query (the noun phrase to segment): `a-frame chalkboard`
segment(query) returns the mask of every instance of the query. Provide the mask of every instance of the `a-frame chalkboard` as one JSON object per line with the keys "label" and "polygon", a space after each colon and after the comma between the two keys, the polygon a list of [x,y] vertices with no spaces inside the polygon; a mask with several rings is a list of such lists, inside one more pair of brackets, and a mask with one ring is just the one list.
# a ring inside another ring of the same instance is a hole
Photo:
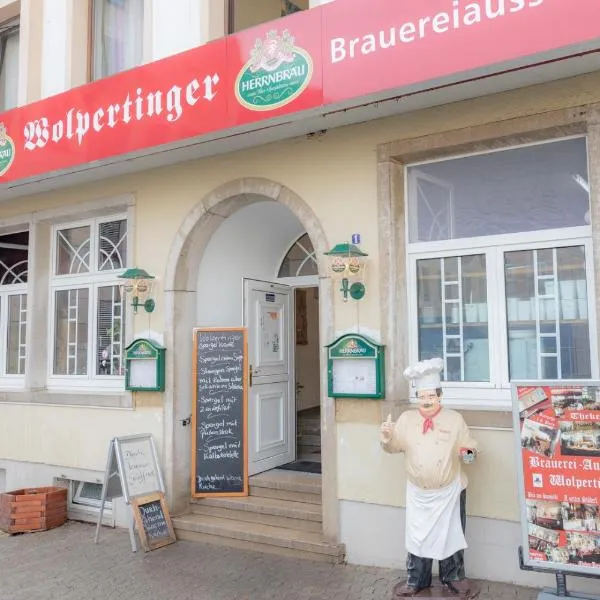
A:
{"label": "a-frame chalkboard", "polygon": [[246,328],[196,328],[193,332],[193,370],[194,404],[192,412],[193,437],[192,450],[192,496],[198,498],[210,496],[248,496],[247,404],[248,385],[247,332]]}
{"label": "a-frame chalkboard", "polygon": [[[162,500],[162,514],[168,516],[168,509],[164,498],[165,488],[158,461],[157,451],[151,434],[137,434],[113,438],[110,442],[106,468],[94,543],[98,543],[105,503],[119,497],[124,497],[125,503],[133,509],[129,523],[129,529],[132,552],[138,550],[134,532],[135,504],[136,499],[149,497],[153,494],[158,494]],[[138,532],[147,550],[158,546],[148,547],[147,540],[143,537],[147,535],[138,525]]]}
{"label": "a-frame chalkboard", "polygon": [[132,500],[132,508],[138,534],[146,552],[177,542],[176,539],[167,505],[163,493],[159,492],[145,496],[136,498]]}

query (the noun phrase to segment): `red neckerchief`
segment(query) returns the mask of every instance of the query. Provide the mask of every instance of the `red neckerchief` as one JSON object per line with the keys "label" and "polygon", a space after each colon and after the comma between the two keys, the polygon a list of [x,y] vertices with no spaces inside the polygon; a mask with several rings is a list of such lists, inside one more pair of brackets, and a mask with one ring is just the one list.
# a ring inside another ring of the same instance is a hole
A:
{"label": "red neckerchief", "polygon": [[431,429],[432,430],[434,429],[434,425],[433,420],[439,413],[443,407],[440,406],[436,412],[432,416],[427,417],[421,412],[421,408],[419,411],[424,420],[422,433],[425,434]]}

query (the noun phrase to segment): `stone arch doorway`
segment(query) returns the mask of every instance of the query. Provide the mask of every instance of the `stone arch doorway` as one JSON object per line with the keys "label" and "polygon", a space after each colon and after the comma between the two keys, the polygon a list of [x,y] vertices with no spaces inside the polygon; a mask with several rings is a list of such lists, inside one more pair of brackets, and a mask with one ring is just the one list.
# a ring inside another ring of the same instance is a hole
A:
{"label": "stone arch doorway", "polygon": [[166,483],[173,512],[182,512],[187,508],[190,496],[191,430],[184,422],[191,413],[192,385],[191,371],[192,357],[192,328],[197,325],[198,285],[209,285],[210,281],[199,282],[198,276],[209,242],[222,224],[239,210],[257,203],[268,201],[287,207],[300,223],[312,241],[319,271],[319,340],[321,351],[321,382],[320,386],[321,420],[323,530],[328,539],[337,540],[337,472],[334,404],[327,396],[326,364],[324,347],[333,337],[333,297],[330,279],[321,275],[327,272],[324,253],[329,247],[324,231],[312,210],[296,193],[281,184],[261,178],[245,178],[226,183],[205,196],[188,215],[177,233],[169,254],[165,284],[166,344],[168,349],[166,363],[167,370],[164,413],[164,446],[163,450]]}

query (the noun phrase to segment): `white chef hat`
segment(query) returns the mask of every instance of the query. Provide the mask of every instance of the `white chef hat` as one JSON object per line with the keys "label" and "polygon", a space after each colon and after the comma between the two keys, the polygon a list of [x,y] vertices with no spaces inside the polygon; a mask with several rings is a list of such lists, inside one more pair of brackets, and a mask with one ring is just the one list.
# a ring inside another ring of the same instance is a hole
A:
{"label": "white chef hat", "polygon": [[440,357],[419,362],[413,366],[407,368],[404,372],[404,377],[408,379],[415,380],[416,391],[427,390],[433,390],[441,387],[441,372],[444,366],[444,362]]}

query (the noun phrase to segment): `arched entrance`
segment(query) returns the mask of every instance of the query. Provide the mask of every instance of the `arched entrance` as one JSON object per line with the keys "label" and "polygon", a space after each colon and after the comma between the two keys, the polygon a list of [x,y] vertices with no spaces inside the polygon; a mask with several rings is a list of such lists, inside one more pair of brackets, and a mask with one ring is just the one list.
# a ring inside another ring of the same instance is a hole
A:
{"label": "arched entrance", "polygon": [[[307,234],[312,244],[319,273],[325,273],[324,253],[329,247],[320,223],[308,205],[290,189],[271,181],[258,178],[244,178],[225,184],[204,197],[184,221],[177,235],[169,256],[165,282],[166,344],[172,351],[167,353],[167,387],[165,391],[165,438],[163,451],[167,486],[173,512],[186,511],[190,496],[191,430],[184,424],[191,413],[192,386],[191,371],[192,354],[191,333],[193,327],[198,325],[199,306],[227,307],[224,313],[205,311],[202,326],[237,326],[241,322],[231,322],[232,315],[241,316],[242,277],[256,277],[257,270],[248,265],[246,270],[239,271],[239,252],[228,259],[235,261],[239,288],[231,285],[233,274],[226,283],[223,277],[214,277],[215,257],[209,258],[215,248],[211,241],[218,237],[220,227],[241,210],[256,205],[267,210],[271,205],[275,214],[284,210],[290,212],[300,225],[297,234]],[[323,529],[328,539],[337,540],[337,523],[335,413],[333,402],[327,398],[324,347],[333,337],[333,298],[329,278],[317,277],[319,310],[320,386],[320,408],[321,426]],[[247,222],[247,235],[244,244],[264,245],[266,240],[252,236],[251,224]],[[278,267],[271,270],[271,279],[276,278],[284,253],[274,259]],[[221,256],[223,269],[228,264],[227,257]]]}

